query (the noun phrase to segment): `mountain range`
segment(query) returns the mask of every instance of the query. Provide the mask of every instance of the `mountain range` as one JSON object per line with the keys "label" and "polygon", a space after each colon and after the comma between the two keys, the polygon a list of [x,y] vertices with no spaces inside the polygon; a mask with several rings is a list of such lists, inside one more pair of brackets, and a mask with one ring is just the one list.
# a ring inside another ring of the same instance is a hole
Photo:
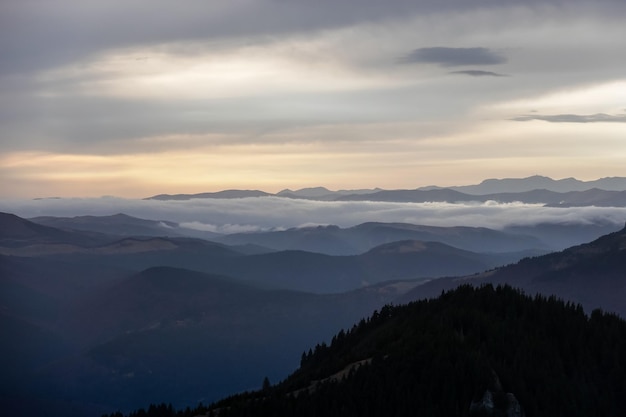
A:
{"label": "mountain range", "polygon": [[[71,220],[42,219],[62,223],[63,229],[36,223],[7,213],[0,215],[0,329],[3,341],[0,359],[2,369],[0,406],[14,415],[99,415],[116,409],[128,411],[153,402],[170,402],[178,407],[213,402],[226,395],[260,387],[264,377],[280,381],[302,361],[302,351],[327,342],[342,328],[347,329],[386,304],[399,304],[437,296],[460,285],[509,284],[533,294],[555,295],[582,305],[589,314],[595,307],[624,316],[626,229],[611,232],[592,241],[548,254],[522,251],[543,242],[540,238],[515,231],[501,232],[477,228],[434,228],[403,224],[368,223],[347,229],[327,227],[287,231],[291,241],[308,233],[341,236],[344,242],[371,241],[352,255],[331,255],[291,249],[279,250],[253,242],[235,241],[235,245],[177,236],[136,236],[124,231],[136,221],[126,216],[78,221],[83,224],[108,224],[108,230],[73,230]],[[461,243],[476,248],[518,245],[516,254],[478,252],[459,247]],[[160,222],[148,223],[138,220],[149,231],[158,230]],[[546,227],[545,234],[564,232]],[[515,389],[520,401],[525,396]]]}
{"label": "mountain range", "polygon": [[[2,406],[20,415],[98,415],[112,408],[127,409],[165,397],[176,404],[194,404],[255,386],[266,375],[279,380],[297,363],[302,347],[330,337],[338,326],[347,326],[422,282],[435,276],[482,270],[506,259],[458,249],[442,243],[407,240],[382,244],[355,256],[334,256],[293,250],[264,252],[251,255],[240,247],[189,238],[174,237],[130,236],[124,228],[133,226],[134,218],[120,215],[107,218],[78,218],[81,230],[71,230],[67,219],[42,219],[64,225],[65,229],[42,225],[6,213],[0,215],[0,318],[3,346]],[[138,225],[161,227],[138,218]],[[308,289],[319,294],[292,291],[288,288]],[[182,374],[185,380],[173,387],[169,381],[179,381]],[[106,224],[106,229],[97,229],[88,225]]]}
{"label": "mountain range", "polygon": [[557,180],[537,175],[525,178],[488,179],[476,185],[444,187],[432,186],[403,190],[364,189],[332,191],[322,187],[306,188],[294,191],[287,189],[274,194],[258,190],[230,190],[193,194],[161,194],[146,198],[157,200],[185,200],[203,198],[226,198],[277,197],[329,201],[373,201],[396,202],[446,202],[450,203],[495,201],[503,203],[518,202],[558,207],[576,207],[593,205],[607,207],[623,207],[626,203],[626,177],[609,177],[591,181],[582,181],[572,178]]}
{"label": "mountain range", "polygon": [[518,253],[521,257],[553,250],[559,250],[594,239],[599,236],[616,230],[616,226],[609,222],[578,222],[509,226],[502,230],[497,230],[479,227],[441,227],[400,223],[368,222],[345,228],[332,225],[290,228],[286,230],[257,231],[242,233],[220,234],[190,229],[172,221],[140,219],[122,214],[109,216],[37,217],[28,219],[35,223],[68,231],[77,231],[83,238],[98,239],[102,242],[118,239],[138,237],[164,237],[171,238],[190,237],[224,244],[237,251],[248,254],[260,254],[274,251],[295,250],[319,253],[329,255],[359,255],[380,245],[402,240],[415,240],[439,242],[461,249],[486,253]]}
{"label": "mountain range", "polygon": [[[544,245],[538,239],[518,234],[510,234],[482,228],[439,228],[402,224],[371,223],[348,229],[333,227],[306,228],[282,232],[223,236],[221,240],[229,244],[184,237],[167,237],[108,235],[93,231],[101,224],[106,224],[110,231],[124,230],[136,220],[132,217],[119,215],[102,218],[77,218],[79,230],[67,229],[63,230],[37,224],[8,214],[0,215],[0,221],[8,225],[14,223],[29,231],[22,239],[9,232],[13,226],[7,226],[5,233],[0,233],[0,254],[17,257],[30,257],[32,264],[54,260],[82,267],[86,270],[95,266],[135,272],[155,266],[166,266],[228,276],[265,288],[285,289],[322,293],[335,293],[357,289],[367,285],[398,279],[426,280],[438,277],[474,273],[512,262],[532,254],[545,253]],[[302,250],[320,247],[331,248],[330,241],[349,249],[350,255],[332,255]],[[42,218],[46,224],[62,224],[67,227],[74,224],[73,219],[58,219]],[[480,246],[483,252],[473,252],[462,247]],[[137,223],[143,226],[146,221],[136,218]],[[277,239],[283,241],[282,246],[277,244]]]}

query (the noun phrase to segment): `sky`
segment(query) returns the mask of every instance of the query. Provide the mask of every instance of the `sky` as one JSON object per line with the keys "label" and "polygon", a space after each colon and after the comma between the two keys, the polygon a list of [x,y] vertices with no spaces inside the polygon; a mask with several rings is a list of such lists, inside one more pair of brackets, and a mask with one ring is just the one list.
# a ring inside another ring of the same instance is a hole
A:
{"label": "sky", "polygon": [[138,199],[161,193],[195,193],[230,189],[261,189],[269,192],[315,186],[333,189],[390,188],[475,184],[486,178],[524,177],[537,174],[558,179],[568,177],[589,180],[610,176],[626,176],[626,19],[626,3],[622,0],[453,0],[449,1],[369,0],[235,0],[225,1],[101,0],[1,0],[0,5],[0,198],[73,197],[115,196]]}

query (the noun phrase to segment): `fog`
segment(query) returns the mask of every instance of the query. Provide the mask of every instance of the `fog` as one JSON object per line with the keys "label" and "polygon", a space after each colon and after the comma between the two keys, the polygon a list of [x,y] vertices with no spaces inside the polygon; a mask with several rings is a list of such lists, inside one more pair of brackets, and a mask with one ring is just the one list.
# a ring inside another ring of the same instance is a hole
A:
{"label": "fog", "polygon": [[544,223],[561,224],[582,224],[623,225],[626,220],[626,208],[612,207],[588,207],[554,208],[534,204],[514,203],[502,204],[495,202],[462,204],[438,203],[342,202],[324,202],[272,197],[229,199],[195,199],[184,201],[166,201],[126,199],[111,197],[89,199],[3,200],[0,204],[0,211],[12,213],[22,217],[50,216],[69,217],[87,215],[103,216],[121,213],[145,219],[175,221],[187,228],[222,233],[249,232],[263,230],[278,230],[295,227],[332,224],[342,227],[348,227],[367,222],[400,222],[436,226],[461,226],[484,227],[496,229],[517,225],[524,226]]}

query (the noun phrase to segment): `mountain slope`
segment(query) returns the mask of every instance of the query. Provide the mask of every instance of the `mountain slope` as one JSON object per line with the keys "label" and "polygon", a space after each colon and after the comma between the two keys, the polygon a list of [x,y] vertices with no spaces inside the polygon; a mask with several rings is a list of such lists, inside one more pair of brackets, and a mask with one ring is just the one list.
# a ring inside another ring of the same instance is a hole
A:
{"label": "mountain slope", "polygon": [[272,387],[268,383],[259,391],[235,395],[206,408],[191,410],[185,415],[218,415],[222,417],[255,416],[394,416],[424,415],[435,416],[558,416],[621,415],[625,385],[626,363],[626,322],[614,316],[595,311],[588,317],[581,307],[552,298],[527,296],[509,287],[494,287],[489,285],[478,288],[464,286],[433,299],[416,302],[403,306],[387,306],[348,330],[339,332],[329,345],[321,344],[302,356],[300,368],[284,381]]}
{"label": "mountain slope", "polygon": [[442,289],[452,288],[463,283],[472,283],[476,284],[487,283],[502,284],[506,283],[521,288],[530,293],[554,294],[565,299],[580,303],[588,310],[600,307],[605,310],[615,312],[626,318],[626,306],[623,302],[626,298],[626,227],[621,230],[601,237],[589,243],[572,247],[562,251],[532,258],[526,258],[515,264],[470,277],[444,279],[421,286],[405,296],[404,301],[437,295]]}
{"label": "mountain slope", "polygon": [[95,232],[119,236],[182,236],[173,230],[179,226],[176,223],[163,221],[155,221],[142,219],[120,213],[110,216],[90,216],[60,217],[42,216],[29,219],[30,221],[40,224],[61,229],[69,229]]}
{"label": "mountain slope", "polygon": [[158,267],[145,270],[87,298],[71,307],[65,320],[56,327],[59,332],[78,340],[83,347],[79,354],[49,364],[29,374],[32,385],[28,391],[31,396],[72,399],[75,404],[94,403],[120,409],[127,409],[160,399],[182,406],[215,400],[226,394],[258,386],[265,375],[275,380],[285,376],[297,363],[303,348],[319,340],[327,339],[341,327],[347,326],[397,296],[400,287],[377,287],[345,294],[320,296],[298,292],[261,290],[228,278],[175,268]]}
{"label": "mountain slope", "polygon": [[106,242],[110,239],[104,235],[83,232],[67,231],[35,223],[17,216],[13,214],[0,212],[0,247],[21,247],[29,245],[42,244],[68,244],[86,246],[93,246]]}
{"label": "mountain slope", "polygon": [[408,240],[384,244],[358,256],[335,256],[299,251],[286,251],[228,259],[214,262],[209,266],[211,272],[228,275],[271,288],[278,288],[319,293],[338,293],[389,280],[423,280],[445,276],[460,275],[480,272],[505,263],[507,259],[520,259],[513,255],[509,258],[503,255],[481,254],[462,250],[437,242],[425,242]]}

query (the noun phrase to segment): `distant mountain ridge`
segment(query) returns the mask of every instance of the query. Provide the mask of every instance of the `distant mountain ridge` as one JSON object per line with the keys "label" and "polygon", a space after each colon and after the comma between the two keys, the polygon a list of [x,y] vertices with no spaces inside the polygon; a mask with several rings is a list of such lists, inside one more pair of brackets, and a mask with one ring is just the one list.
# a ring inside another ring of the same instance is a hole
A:
{"label": "distant mountain ridge", "polygon": [[278,196],[292,198],[317,199],[324,200],[335,200],[338,196],[349,195],[361,195],[370,194],[383,190],[379,188],[352,190],[344,190],[332,191],[324,187],[312,187],[310,188],[305,188],[293,191],[289,189],[282,190],[275,195]]}
{"label": "distant mountain ridge", "polygon": [[216,192],[209,192],[193,194],[176,194],[172,195],[168,194],[162,194],[150,197],[145,199],[164,200],[187,200],[195,198],[203,198],[230,199],[239,198],[256,197],[271,196],[273,194],[258,190],[223,190]]}
{"label": "distant mountain ridge", "polygon": [[162,194],[146,198],[156,200],[183,200],[203,198],[241,198],[274,197],[328,201],[372,201],[395,202],[483,202],[487,201],[532,203],[553,206],[626,206],[626,177],[608,177],[590,181],[583,181],[572,178],[556,180],[543,176],[536,175],[524,178],[487,179],[476,185],[443,187],[430,186],[413,189],[400,189],[384,190],[380,188],[332,191],[324,187],[313,187],[294,190],[286,189],[274,194],[257,190],[230,190],[193,194]]}
{"label": "distant mountain ridge", "polygon": [[582,181],[571,177],[557,180],[544,176],[537,175],[529,177],[521,178],[487,179],[476,185],[447,187],[465,193],[479,195],[496,193],[517,192],[524,192],[541,189],[562,193],[577,191],[583,191],[595,188],[607,191],[622,191],[626,190],[626,177],[607,177],[589,181]]}

